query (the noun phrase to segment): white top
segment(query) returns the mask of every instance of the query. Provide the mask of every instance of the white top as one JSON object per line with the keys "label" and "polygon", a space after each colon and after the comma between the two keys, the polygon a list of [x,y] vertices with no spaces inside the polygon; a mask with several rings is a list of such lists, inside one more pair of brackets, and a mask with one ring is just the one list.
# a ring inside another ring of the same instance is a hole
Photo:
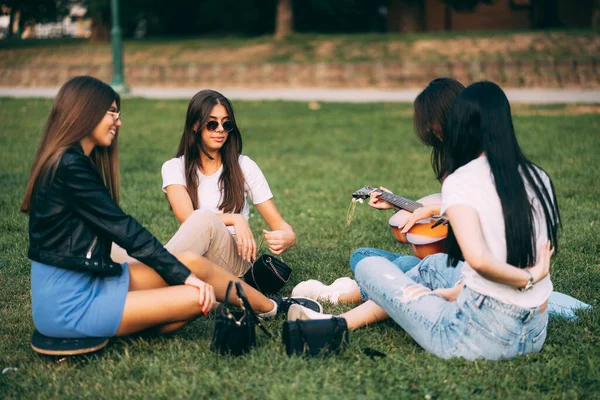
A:
{"label": "white top", "polygon": [[[507,261],[507,253],[504,220],[501,203],[495,187],[494,179],[486,156],[481,156],[458,169],[446,178],[442,186],[442,203],[441,212],[444,213],[450,206],[458,204],[466,205],[475,209],[478,214],[484,239],[492,255],[498,260]],[[534,285],[532,289],[526,292],[522,292],[518,289],[510,286],[493,282],[480,275],[465,261],[462,268],[462,276],[466,285],[471,289],[479,293],[492,297],[501,302],[525,308],[533,308],[542,305],[548,298],[553,288],[549,275]],[[529,184],[525,181],[526,188],[529,199],[534,209],[534,226],[537,238],[537,253],[542,244],[546,243],[548,239],[545,220],[542,207]],[[549,193],[552,193],[550,181],[547,175],[541,169],[537,170]]]}
{"label": "white top", "polygon": [[[272,198],[273,196],[271,192],[267,181],[264,175],[256,163],[247,156],[240,155],[239,160],[240,166],[244,176],[245,182],[244,204],[241,214],[248,220],[250,215],[247,197],[249,196],[254,204],[259,204]],[[203,174],[198,170],[199,181],[198,190],[198,203],[199,209],[212,211],[216,214],[221,214],[224,212],[218,208],[221,200],[221,192],[219,188],[219,179],[222,173],[223,168],[222,166],[212,175],[208,176]],[[170,185],[181,185],[186,187],[184,158],[182,156],[166,161],[163,165],[161,171],[163,180],[162,189],[166,193],[166,187]],[[228,227],[231,232],[234,233],[233,227]]]}

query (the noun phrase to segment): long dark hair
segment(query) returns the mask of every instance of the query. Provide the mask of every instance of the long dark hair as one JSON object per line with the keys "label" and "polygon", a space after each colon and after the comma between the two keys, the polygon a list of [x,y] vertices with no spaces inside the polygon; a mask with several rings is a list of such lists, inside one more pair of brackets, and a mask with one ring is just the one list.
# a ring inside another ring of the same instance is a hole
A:
{"label": "long dark hair", "polygon": [[[490,167],[503,212],[507,250],[507,262],[512,265],[523,268],[534,265],[537,255],[533,205],[529,201],[526,189],[526,183],[532,188],[543,209],[548,237],[557,250],[557,232],[560,221],[560,215],[553,185],[550,180],[551,193],[549,193],[540,174],[543,170],[527,159],[520,149],[514,130],[510,106],[507,97],[500,87],[491,82],[478,82],[467,87],[457,98],[452,107],[444,140],[445,162],[444,169],[450,173],[485,153]],[[446,242],[450,263],[454,265],[462,258],[462,254],[451,228]]]}
{"label": "long dark hair", "polygon": [[[242,151],[242,138],[235,119],[233,108],[229,100],[221,94],[212,90],[202,90],[192,97],[188,106],[183,134],[175,157],[184,157],[186,184],[187,190],[192,202],[194,209],[200,208],[197,191],[199,183],[198,172],[202,166],[200,152],[212,159],[203,145],[201,133],[202,129],[209,120],[211,110],[218,104],[224,106],[234,127],[224,144],[219,150],[223,165],[223,171],[219,179],[219,184],[222,194],[219,208],[225,213],[240,213],[243,208],[245,197],[244,198],[245,180],[239,162],[239,157]],[[197,132],[193,129],[198,125]]]}
{"label": "long dark hair", "polygon": [[[120,111],[120,96],[107,84],[90,76],[77,76],[66,82],[59,91],[55,99],[45,127],[43,135],[33,162],[20,210],[25,213],[29,213],[33,195],[40,177],[50,170],[54,171],[62,156],[67,149],[91,134],[104,117],[114,101]],[[109,147],[96,146],[90,155],[92,162],[98,169],[115,202],[119,201],[118,148],[118,128],[116,135]]]}
{"label": "long dark hair", "polygon": [[437,179],[441,182],[446,174],[444,170],[443,136],[447,129],[447,122],[451,107],[455,99],[462,91],[465,87],[459,82],[450,78],[437,78],[430,82],[427,86],[416,98],[414,102],[414,114],[413,119],[415,132],[419,139],[425,144],[432,147],[431,158],[431,164]]}

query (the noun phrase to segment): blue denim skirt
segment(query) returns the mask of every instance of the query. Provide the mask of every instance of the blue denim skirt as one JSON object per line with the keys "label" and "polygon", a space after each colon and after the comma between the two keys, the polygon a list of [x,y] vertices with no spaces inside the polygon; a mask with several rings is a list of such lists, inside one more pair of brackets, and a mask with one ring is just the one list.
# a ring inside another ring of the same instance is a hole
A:
{"label": "blue denim skirt", "polygon": [[107,337],[114,336],[119,328],[129,287],[130,276],[127,262],[122,264],[123,274],[116,276],[104,277],[81,271],[65,269],[48,265],[33,261],[31,271],[32,311],[34,323],[37,330],[44,335],[52,337],[69,338],[94,337]]}

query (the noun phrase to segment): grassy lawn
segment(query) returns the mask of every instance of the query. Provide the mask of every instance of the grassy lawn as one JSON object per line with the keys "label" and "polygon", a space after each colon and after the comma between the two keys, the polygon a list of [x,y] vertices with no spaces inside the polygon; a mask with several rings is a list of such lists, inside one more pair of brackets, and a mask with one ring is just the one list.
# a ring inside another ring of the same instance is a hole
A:
{"label": "grassy lawn", "polygon": [[[395,323],[381,323],[352,333],[350,347],[338,357],[309,359],[287,356],[279,338],[271,343],[259,332],[260,346],[242,358],[221,357],[208,350],[213,319],[199,319],[169,337],[145,336],[112,340],[101,357],[53,363],[39,357],[28,348],[33,327],[30,303],[27,218],[17,212],[30,164],[51,104],[50,100],[22,100],[0,99],[0,210],[0,369],[15,367],[19,370],[0,374],[0,397],[13,398],[358,398],[600,398],[600,206],[600,160],[600,114],[597,110],[554,107],[519,107],[515,121],[519,139],[527,155],[544,168],[554,180],[564,223],[559,254],[553,259],[552,274],[555,289],[596,306],[592,312],[580,312],[578,322],[552,319],[543,352],[502,362],[442,360],[426,353]],[[390,213],[358,205],[354,222],[345,230],[345,217],[351,193],[366,184],[383,185],[411,199],[440,191],[429,166],[429,152],[413,135],[410,104],[324,104],[313,112],[306,103],[280,102],[235,102],[244,140],[244,152],[259,164],[268,179],[279,209],[298,234],[298,245],[285,255],[295,273],[281,294],[288,295],[295,284],[310,277],[328,282],[350,273],[348,258],[354,249],[366,246],[408,252],[408,248],[394,242],[387,225]],[[174,155],[182,129],[187,102],[126,99],[123,103],[123,125],[120,142],[123,207],[165,243],[178,227],[161,190],[160,165]],[[372,360],[362,352],[368,346],[388,354],[384,359]],[[251,221],[256,235],[266,225],[254,211]],[[269,321],[267,326],[279,336],[283,320]],[[339,312],[346,309],[325,304],[326,312]]]}
{"label": "grassy lawn", "polygon": [[[576,30],[440,32],[401,34],[371,34],[337,35],[296,34],[279,43],[270,36],[243,38],[236,37],[162,38],[124,41],[125,60],[128,65],[167,64],[296,63],[346,63],[395,61],[424,62],[492,60],[573,59],[597,58],[600,51],[600,36],[597,31],[589,29]],[[66,39],[62,40],[46,40],[0,41],[0,67],[63,65],[111,65],[111,48],[108,42],[95,43],[81,40]]]}

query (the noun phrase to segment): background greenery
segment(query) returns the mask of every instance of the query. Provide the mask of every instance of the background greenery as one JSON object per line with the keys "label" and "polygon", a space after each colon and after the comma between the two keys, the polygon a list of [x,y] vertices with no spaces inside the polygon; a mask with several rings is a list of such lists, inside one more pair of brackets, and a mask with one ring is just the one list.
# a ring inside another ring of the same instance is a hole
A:
{"label": "background greenery", "polygon": [[[198,320],[169,337],[143,336],[112,340],[102,356],[56,363],[36,356],[28,346],[33,327],[30,304],[27,217],[17,211],[34,151],[51,104],[50,100],[0,100],[0,294],[0,370],[11,366],[19,369],[0,374],[0,397],[13,398],[126,398],[367,398],[600,398],[600,247],[600,222],[599,191],[600,115],[597,107],[518,107],[515,122],[520,142],[529,157],[544,168],[554,180],[564,223],[559,254],[553,259],[552,276],[556,291],[567,293],[595,306],[593,311],[579,313],[579,321],[551,320],[547,341],[541,353],[502,362],[442,360],[424,352],[400,327],[388,321],[353,332],[349,348],[338,357],[309,359],[287,356],[279,338],[271,343],[262,335],[259,347],[240,359],[218,356],[208,350],[213,324],[212,318]],[[243,151],[259,164],[268,179],[279,209],[298,234],[298,245],[285,254],[294,271],[291,282],[280,293],[287,296],[296,283],[311,278],[330,282],[338,277],[351,275],[347,259],[355,248],[366,246],[406,252],[408,248],[394,242],[386,223],[390,213],[358,205],[354,222],[345,229],[345,217],[351,193],[364,185],[383,185],[411,199],[440,191],[428,162],[429,153],[413,135],[410,104],[314,104],[287,102],[235,102],[235,107],[245,142]],[[165,243],[178,227],[161,190],[160,166],[174,154],[183,126],[187,101],[123,100],[123,127],[120,133],[122,188],[122,206]],[[368,346],[388,354],[384,359],[372,360],[362,352]],[[256,235],[266,225],[254,212],[251,221]],[[269,321],[268,328],[279,334],[283,320]],[[346,308],[325,304],[326,312],[340,312]]]}
{"label": "background greenery", "polygon": [[[541,31],[485,31],[410,33],[400,34],[386,33],[340,34],[293,34],[278,42],[270,35],[248,38],[237,36],[192,38],[182,37],[178,38],[168,37],[137,40],[129,39],[124,42],[124,60],[126,66],[165,65],[189,65],[287,63],[299,64],[314,63],[375,63],[400,61],[410,63],[421,63],[491,61],[522,61],[541,60],[545,62],[583,60],[595,60],[600,52],[600,36],[595,29],[577,29],[565,30],[558,29]],[[47,65],[78,66],[102,66],[111,65],[112,56],[110,42],[92,42],[80,39],[30,39],[26,40],[0,40],[0,67],[43,67]]]}

